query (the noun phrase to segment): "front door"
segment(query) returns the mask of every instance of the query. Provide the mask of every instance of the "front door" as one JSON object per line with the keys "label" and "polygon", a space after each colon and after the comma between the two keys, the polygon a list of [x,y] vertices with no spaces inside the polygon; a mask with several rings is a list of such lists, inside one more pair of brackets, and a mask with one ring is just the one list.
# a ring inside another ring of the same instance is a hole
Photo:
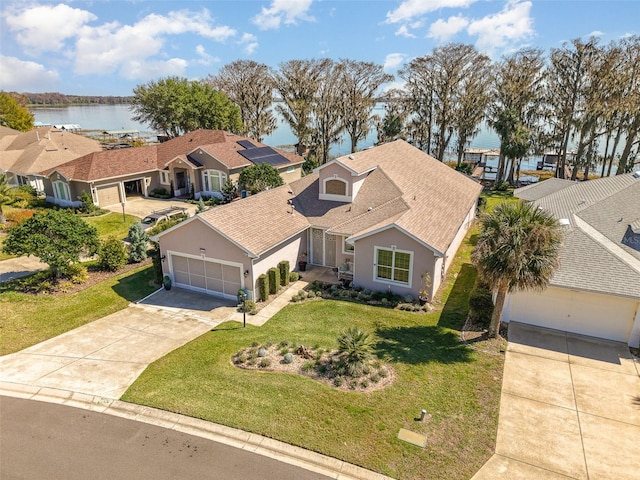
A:
{"label": "front door", "polygon": [[312,256],[310,262],[315,265],[336,267],[336,235],[326,234],[324,230],[316,228],[311,228],[311,250]]}

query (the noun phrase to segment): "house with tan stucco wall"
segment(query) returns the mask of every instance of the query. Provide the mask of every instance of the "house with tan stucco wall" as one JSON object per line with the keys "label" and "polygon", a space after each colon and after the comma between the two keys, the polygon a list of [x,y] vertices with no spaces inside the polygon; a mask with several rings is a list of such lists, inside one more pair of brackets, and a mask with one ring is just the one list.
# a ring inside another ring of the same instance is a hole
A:
{"label": "house with tan stucco wall", "polygon": [[85,192],[89,193],[97,206],[104,207],[127,202],[128,197],[146,197],[156,189],[163,189],[177,197],[190,196],[221,197],[222,187],[227,180],[237,181],[240,171],[249,166],[262,163],[268,163],[276,168],[285,182],[290,182],[300,178],[304,159],[298,155],[265,145],[243,136],[219,130],[197,130],[156,145],[93,152],[46,170],[42,173],[47,201],[64,207],[81,206],[78,196]]}
{"label": "house with tan stucco wall", "polygon": [[482,189],[480,184],[403,141],[399,140],[335,159],[316,169],[314,173],[293,182],[199,214],[155,237],[160,245],[164,273],[170,276],[174,285],[231,299],[236,297],[238,289],[246,289],[251,298],[257,299],[257,278],[284,259],[296,270],[300,258],[312,265],[337,269],[348,265],[353,284],[373,290],[387,290],[417,298],[429,277],[428,296],[433,298],[475,216],[478,197]]}

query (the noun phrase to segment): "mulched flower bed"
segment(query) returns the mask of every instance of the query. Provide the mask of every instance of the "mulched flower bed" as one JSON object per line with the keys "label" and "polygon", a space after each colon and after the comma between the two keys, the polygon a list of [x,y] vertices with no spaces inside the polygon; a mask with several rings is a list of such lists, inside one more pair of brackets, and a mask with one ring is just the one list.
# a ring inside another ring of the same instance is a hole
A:
{"label": "mulched flower bed", "polygon": [[[341,371],[340,366],[341,358],[337,351],[329,351],[303,346],[292,347],[284,343],[278,345],[267,344],[254,346],[242,349],[232,357],[232,363],[236,366],[244,369],[297,374],[306,376],[341,390],[360,392],[370,392],[382,389],[392,384],[395,379],[395,372],[391,366],[375,359],[368,363],[363,372],[357,376],[350,376]],[[289,363],[284,357],[288,354]]]}

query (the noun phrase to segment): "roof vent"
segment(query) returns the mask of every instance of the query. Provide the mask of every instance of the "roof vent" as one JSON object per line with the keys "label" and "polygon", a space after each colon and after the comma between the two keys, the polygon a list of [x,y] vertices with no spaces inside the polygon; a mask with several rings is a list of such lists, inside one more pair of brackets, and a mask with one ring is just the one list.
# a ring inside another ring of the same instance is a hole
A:
{"label": "roof vent", "polygon": [[570,220],[567,218],[562,218],[557,222],[562,226],[569,226],[570,224]]}
{"label": "roof vent", "polygon": [[348,159],[353,160],[354,160],[354,156],[353,155],[349,155],[348,158]]}
{"label": "roof vent", "polygon": [[639,171],[635,171],[633,174],[633,177],[636,178],[640,178],[640,170],[637,170]]}

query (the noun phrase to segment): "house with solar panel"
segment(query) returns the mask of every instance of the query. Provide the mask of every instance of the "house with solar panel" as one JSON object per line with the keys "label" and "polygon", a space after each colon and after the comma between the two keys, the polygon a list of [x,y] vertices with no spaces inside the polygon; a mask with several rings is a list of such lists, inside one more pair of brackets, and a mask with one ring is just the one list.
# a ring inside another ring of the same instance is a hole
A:
{"label": "house with solar panel", "polygon": [[300,179],[303,158],[295,154],[270,147],[245,137],[218,130],[197,130],[156,145],[132,148],[92,152],[43,171],[45,193],[48,202],[65,207],[77,207],[82,204],[77,198],[84,192],[90,193],[95,204],[101,207],[124,203],[131,197],[146,197],[155,190],[160,189],[173,192],[174,196],[221,197],[221,190],[227,180],[237,181],[242,169],[255,164],[268,163],[278,170],[285,183]]}
{"label": "house with solar panel", "polygon": [[[174,286],[234,300],[239,289],[245,289],[250,298],[259,300],[258,278],[281,261],[288,261],[292,270],[302,268],[299,262],[307,269],[321,268],[366,289],[391,291],[404,296],[433,298],[452,263],[456,253],[475,217],[478,198],[482,188],[478,182],[460,173],[406,142],[399,140],[337,158],[319,167],[312,173],[290,183],[200,213],[154,237],[160,246],[163,272],[171,278]],[[174,174],[185,165],[185,158],[174,158],[169,165]],[[194,160],[200,162],[202,156],[194,156]]]}

